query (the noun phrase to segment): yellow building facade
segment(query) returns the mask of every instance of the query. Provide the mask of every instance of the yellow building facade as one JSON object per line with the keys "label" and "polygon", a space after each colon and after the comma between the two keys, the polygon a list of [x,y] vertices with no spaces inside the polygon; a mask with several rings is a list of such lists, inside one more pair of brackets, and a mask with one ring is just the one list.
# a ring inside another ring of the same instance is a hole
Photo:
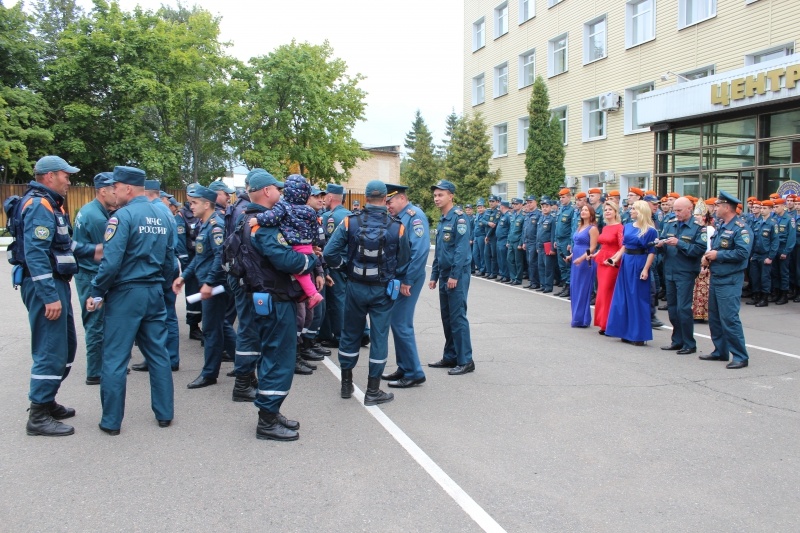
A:
{"label": "yellow building facade", "polygon": [[[565,144],[565,185],[579,191],[594,186],[625,191],[629,186],[703,196],[714,195],[720,187],[744,196],[761,193],[795,177],[794,164],[800,161],[800,110],[800,95],[785,86],[788,75],[775,86],[766,73],[800,63],[800,55],[793,55],[800,32],[800,0],[506,0],[465,0],[464,41],[464,113],[481,112],[488,125],[493,147],[492,169],[501,169],[501,180],[492,192],[506,198],[524,195],[527,108],[534,79],[539,74],[547,81],[551,111],[561,120]],[[751,86],[759,85],[762,73],[769,99],[756,94],[727,105],[711,102],[712,86],[720,92],[752,77]]]}

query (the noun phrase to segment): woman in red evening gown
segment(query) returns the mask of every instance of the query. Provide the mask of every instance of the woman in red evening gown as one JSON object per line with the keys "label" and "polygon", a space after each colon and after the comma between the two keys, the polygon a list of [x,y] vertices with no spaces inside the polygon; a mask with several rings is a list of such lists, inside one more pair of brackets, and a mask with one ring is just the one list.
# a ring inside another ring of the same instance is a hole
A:
{"label": "woman in red evening gown", "polygon": [[603,208],[604,226],[598,240],[600,248],[593,256],[597,267],[597,291],[595,305],[595,313],[594,324],[600,328],[599,334],[604,335],[609,311],[619,269],[618,267],[609,265],[605,262],[621,249],[623,238],[623,226],[620,222],[619,209],[613,201],[606,201]]}

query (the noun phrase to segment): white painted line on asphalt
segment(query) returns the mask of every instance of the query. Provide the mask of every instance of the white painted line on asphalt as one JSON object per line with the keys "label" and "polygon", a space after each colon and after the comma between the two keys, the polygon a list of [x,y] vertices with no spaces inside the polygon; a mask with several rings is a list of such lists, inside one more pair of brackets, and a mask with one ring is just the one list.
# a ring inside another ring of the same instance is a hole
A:
{"label": "white painted line on asphalt", "polygon": [[[506,532],[501,526],[451,478],[377,406],[364,406],[364,407],[409,454],[485,532]],[[340,369],[331,361],[330,357],[326,357],[323,361],[325,365],[337,379],[341,380]],[[356,385],[353,397],[363,406],[364,394]]]}

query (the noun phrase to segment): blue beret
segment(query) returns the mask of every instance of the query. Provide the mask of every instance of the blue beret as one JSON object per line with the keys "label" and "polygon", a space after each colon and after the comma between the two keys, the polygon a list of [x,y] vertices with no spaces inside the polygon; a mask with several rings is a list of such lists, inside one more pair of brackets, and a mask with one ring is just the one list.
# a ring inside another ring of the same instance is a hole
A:
{"label": "blue beret", "polygon": [[94,185],[96,189],[98,189],[109,186],[113,184],[113,172],[103,172],[98,174],[94,178]]}
{"label": "blue beret", "polygon": [[720,191],[717,197],[719,201],[723,201],[723,202],[731,204],[735,207],[743,202],[730,194],[724,191]]}
{"label": "blue beret", "polygon": [[328,193],[332,194],[343,195],[345,192],[344,187],[340,185],[336,184],[328,184],[326,188],[326,194]]}
{"label": "blue beret", "polygon": [[143,187],[145,183],[146,173],[142,170],[134,167],[122,166],[115,166],[113,173],[113,182],[118,182],[130,185]]}
{"label": "blue beret", "polygon": [[526,197],[526,201],[533,201],[537,200],[536,196],[534,195],[530,195]]}
{"label": "blue beret", "polygon": [[152,191],[156,191],[160,190],[160,183],[158,180],[150,179],[146,179],[144,184],[145,190]]}
{"label": "blue beret", "polygon": [[377,180],[372,180],[366,184],[365,196],[375,198],[385,197],[387,193],[387,188],[385,183],[381,181]]}
{"label": "blue beret", "polygon": [[437,189],[444,190],[448,191],[454,194],[456,190],[455,186],[452,182],[445,180],[439,180],[436,184],[431,186],[431,192]]}
{"label": "blue beret", "polygon": [[501,201],[500,204],[505,207],[510,207],[510,205],[508,201]]}
{"label": "blue beret", "polygon": [[224,183],[221,179],[220,179],[211,183],[207,188],[215,192],[222,191],[232,195],[235,191]]}
{"label": "blue beret", "polygon": [[217,197],[217,193],[210,189],[201,185],[198,185],[191,190],[193,191],[187,191],[187,196],[193,198],[197,198],[204,199],[209,201],[213,204],[215,204]]}
{"label": "blue beret", "polygon": [[276,179],[275,177],[265,170],[260,168],[258,169],[254,169],[248,174],[250,191],[257,191],[271,185],[274,185],[279,188],[284,188],[284,183]]}
{"label": "blue beret", "polygon": [[61,157],[53,155],[45,156],[38,160],[34,168],[34,174],[45,174],[49,172],[64,171],[70,174],[78,173],[80,169],[70,165]]}

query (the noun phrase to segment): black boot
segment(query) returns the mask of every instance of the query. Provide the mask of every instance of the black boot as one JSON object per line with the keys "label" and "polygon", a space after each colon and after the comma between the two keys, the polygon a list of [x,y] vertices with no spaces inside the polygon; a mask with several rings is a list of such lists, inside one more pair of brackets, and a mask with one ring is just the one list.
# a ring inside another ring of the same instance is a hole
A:
{"label": "black boot", "polygon": [[352,374],[352,369],[346,370],[341,368],[341,398],[346,399],[350,399],[354,390]]}
{"label": "black boot", "polygon": [[570,297],[570,285],[567,283],[562,291],[558,296],[563,297]]}
{"label": "black boot", "polygon": [[189,338],[192,340],[196,340],[201,341],[203,340],[203,334],[199,326],[197,325],[193,325],[195,326],[190,326]]}
{"label": "black boot", "polygon": [[66,436],[74,434],[74,428],[55,419],[51,414],[51,404],[39,404],[31,403],[29,410],[29,419],[27,423],[26,430],[27,434],[33,436]]}
{"label": "black boot", "polygon": [[769,305],[768,300],[768,293],[760,293],[760,300],[755,305],[755,307],[766,307]]}
{"label": "black boot", "polygon": [[796,303],[800,303],[800,289],[797,293],[797,294],[792,301]]}
{"label": "black boot", "polygon": [[780,291],[774,290],[773,290],[771,295],[768,300],[770,302],[777,302],[780,296]]}
{"label": "black boot", "polygon": [[75,409],[66,407],[59,404],[54,400],[48,404],[47,404],[50,414],[53,418],[57,420],[61,420],[66,419],[72,417],[76,415]]}
{"label": "black boot", "polygon": [[252,388],[253,387],[257,389],[258,387],[258,380],[257,376],[256,371],[253,371],[250,375],[249,377]]}
{"label": "black boot", "polygon": [[257,391],[252,385],[250,374],[243,376],[236,376],[234,387],[232,393],[232,401],[237,402],[251,402],[255,400]]}
{"label": "black boot", "polygon": [[299,438],[297,431],[290,429],[281,424],[279,419],[280,413],[272,413],[263,409],[259,409],[259,419],[256,434],[257,438],[263,440],[289,441],[293,441]]}
{"label": "black boot", "polygon": [[300,422],[288,419],[283,415],[279,411],[276,416],[279,424],[286,428],[290,430],[297,431],[300,427]]}
{"label": "black boot", "polygon": [[301,358],[307,361],[322,361],[325,357],[314,352],[311,348],[312,341],[309,338],[301,336],[301,344],[298,348],[298,352]]}
{"label": "black boot", "polygon": [[759,292],[754,292],[751,294],[751,298],[749,301],[745,302],[747,306],[748,305],[754,305],[758,304],[761,300],[761,293]]}
{"label": "black boot", "polygon": [[776,300],[776,305],[784,305],[788,303],[787,291],[783,290],[779,291],[779,297],[777,301]]}
{"label": "black boot", "polygon": [[394,393],[387,393],[379,389],[380,383],[380,377],[368,377],[368,385],[364,400],[364,405],[371,406],[392,401],[394,398]]}
{"label": "black boot", "polygon": [[319,355],[326,356],[330,356],[331,354],[331,350],[329,350],[321,346],[318,342],[312,341],[311,346],[311,350],[315,353]]}

